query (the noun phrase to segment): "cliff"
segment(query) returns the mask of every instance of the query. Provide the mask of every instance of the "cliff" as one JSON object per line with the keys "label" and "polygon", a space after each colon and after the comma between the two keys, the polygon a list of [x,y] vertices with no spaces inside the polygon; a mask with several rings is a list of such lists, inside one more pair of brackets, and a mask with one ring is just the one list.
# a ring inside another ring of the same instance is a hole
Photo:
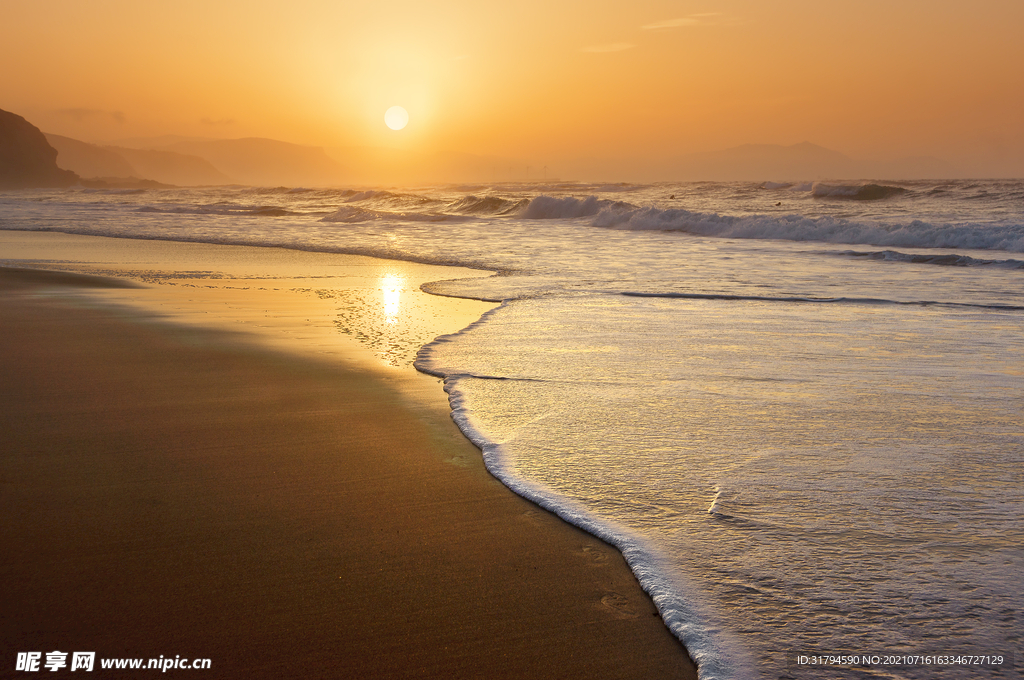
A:
{"label": "cliff", "polygon": [[79,179],[76,173],[60,169],[56,162],[57,152],[47,141],[43,133],[20,116],[0,109],[0,189],[66,187],[77,183]]}

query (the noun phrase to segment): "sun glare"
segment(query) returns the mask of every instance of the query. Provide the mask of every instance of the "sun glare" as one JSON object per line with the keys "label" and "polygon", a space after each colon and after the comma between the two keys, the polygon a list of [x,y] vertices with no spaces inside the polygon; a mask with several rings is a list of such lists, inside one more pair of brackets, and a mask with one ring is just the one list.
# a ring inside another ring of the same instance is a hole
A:
{"label": "sun glare", "polygon": [[385,112],[384,118],[386,125],[393,130],[400,130],[407,126],[409,118],[407,111],[402,106],[393,106]]}
{"label": "sun glare", "polygon": [[381,289],[383,293],[383,306],[387,324],[395,324],[398,320],[401,308],[401,294],[404,283],[404,278],[390,273],[383,276],[381,282]]}

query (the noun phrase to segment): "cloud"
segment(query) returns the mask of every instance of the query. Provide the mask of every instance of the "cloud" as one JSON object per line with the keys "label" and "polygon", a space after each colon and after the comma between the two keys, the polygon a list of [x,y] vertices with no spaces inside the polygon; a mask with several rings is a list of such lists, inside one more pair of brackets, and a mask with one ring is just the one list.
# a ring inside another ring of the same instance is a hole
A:
{"label": "cloud", "polygon": [[644,25],[640,28],[647,30],[654,30],[696,25],[699,21],[691,17],[684,17],[682,18],[671,19]]}
{"label": "cloud", "polygon": [[580,51],[588,53],[604,53],[624,51],[635,47],[635,45],[631,43],[618,42],[620,43],[615,43],[595,45],[582,48]]}
{"label": "cloud", "polygon": [[60,109],[56,111],[57,114],[69,117],[79,123],[99,117],[109,118],[122,125],[126,119],[125,114],[120,111],[109,111],[85,108],[68,108],[66,109]]}
{"label": "cloud", "polygon": [[200,122],[206,125],[217,126],[232,125],[236,123],[235,119],[228,118],[222,119],[218,119],[202,118]]}
{"label": "cloud", "polygon": [[660,21],[641,26],[645,30],[653,30],[677,28],[686,26],[705,25],[709,23],[705,18],[718,16],[718,13],[701,13],[682,17]]}

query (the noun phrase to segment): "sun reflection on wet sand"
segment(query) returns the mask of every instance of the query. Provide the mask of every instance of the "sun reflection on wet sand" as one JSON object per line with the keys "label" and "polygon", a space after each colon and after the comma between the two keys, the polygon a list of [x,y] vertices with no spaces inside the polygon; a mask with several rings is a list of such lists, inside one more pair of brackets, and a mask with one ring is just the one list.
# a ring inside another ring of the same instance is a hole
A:
{"label": "sun reflection on wet sand", "polygon": [[386,323],[391,324],[397,323],[401,308],[400,301],[401,293],[405,283],[405,278],[392,273],[388,273],[383,276],[381,280],[381,288],[383,295],[383,305]]}
{"label": "sun reflection on wet sand", "polygon": [[411,366],[420,347],[441,335],[454,333],[476,321],[496,304],[430,295],[419,290],[423,282],[490,275],[478,270],[388,261],[362,256],[206,244],[114,239],[53,233],[0,231],[0,250],[9,261],[31,262],[33,267],[134,279],[146,285],[140,288],[89,289],[88,294],[118,304],[143,307],[148,313],[173,322],[202,324],[241,333],[275,347],[375,368],[409,370],[418,379]]}

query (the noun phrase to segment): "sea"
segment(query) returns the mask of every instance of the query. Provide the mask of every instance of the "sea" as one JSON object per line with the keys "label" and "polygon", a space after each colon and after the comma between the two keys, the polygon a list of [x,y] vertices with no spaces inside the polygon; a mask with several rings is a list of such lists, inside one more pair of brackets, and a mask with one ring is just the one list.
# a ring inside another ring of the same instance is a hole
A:
{"label": "sea", "polygon": [[489,470],[511,489],[618,547],[672,629],[699,665],[701,678],[1022,678],[1021,614],[1024,602],[1024,193],[1021,180],[613,184],[542,182],[419,187],[410,189],[216,188],[26,190],[0,193],[0,228],[340,252],[491,270],[492,277],[430,282],[427,293],[501,302],[470,327],[422,346],[415,367],[443,379],[457,425],[480,448]]}

